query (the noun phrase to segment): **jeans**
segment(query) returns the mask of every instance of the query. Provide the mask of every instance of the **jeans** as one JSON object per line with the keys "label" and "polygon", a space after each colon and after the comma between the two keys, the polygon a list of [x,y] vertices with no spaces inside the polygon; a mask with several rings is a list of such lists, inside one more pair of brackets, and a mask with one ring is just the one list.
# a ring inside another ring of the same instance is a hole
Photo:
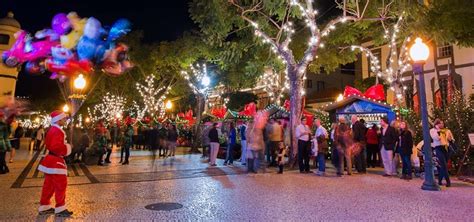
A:
{"label": "jeans", "polygon": [[447,150],[442,146],[438,146],[436,147],[435,148],[435,155],[437,158],[439,163],[437,167],[438,173],[438,180],[440,185],[443,179],[446,179],[447,184],[450,184],[449,171],[448,173],[447,164],[447,160],[448,162],[447,155]]}
{"label": "jeans", "polygon": [[128,163],[129,161],[130,151],[130,147],[131,149],[132,144],[133,143],[129,142],[124,145],[125,159],[125,163]]}
{"label": "jeans", "polygon": [[235,145],[236,144],[233,144],[229,143],[227,147],[226,156],[225,164],[226,163],[228,163],[233,164],[233,149]]}
{"label": "jeans", "polygon": [[406,154],[402,154],[401,156],[400,154],[402,161],[402,173],[403,175],[407,175],[411,176],[412,174],[411,159],[411,155]]}
{"label": "jeans", "polygon": [[270,158],[270,149],[271,145],[270,141],[266,141],[265,144],[265,152],[267,163],[270,163],[271,159]]}
{"label": "jeans", "polygon": [[378,144],[367,144],[367,166],[370,167],[375,167],[378,165],[378,161],[377,158],[379,150],[378,149]]}
{"label": "jeans", "polygon": [[393,168],[392,163],[393,165],[393,150],[386,150],[383,146],[381,150],[381,155],[384,167],[384,170],[385,174],[389,175],[393,175],[393,171],[392,173]]}
{"label": "jeans", "polygon": [[210,145],[211,149],[210,150],[210,164],[212,165],[216,164],[217,155],[219,150],[219,145],[220,147],[219,143],[215,142],[211,142]]}
{"label": "jeans", "polygon": [[247,149],[247,144],[246,140],[242,140],[241,143],[241,162],[242,164],[246,164],[247,159],[246,155]]}
{"label": "jeans", "polygon": [[326,155],[323,153],[318,153],[317,157],[318,163],[318,168],[319,172],[325,172],[326,165],[325,167]]}
{"label": "jeans", "polygon": [[251,157],[248,157],[248,162],[247,164],[248,172],[252,172],[257,173],[258,170],[261,166],[261,162],[265,161],[264,160],[264,150],[251,150]]}
{"label": "jeans", "polygon": [[299,168],[300,172],[305,172],[303,171],[309,172],[310,168],[309,159],[310,161],[311,146],[310,141],[308,141],[298,140],[298,156]]}
{"label": "jeans", "polygon": [[360,152],[356,155],[355,156],[355,166],[357,171],[360,172],[366,172],[366,154],[366,150],[365,145],[360,145],[362,146]]}
{"label": "jeans", "polygon": [[280,142],[281,141],[270,141],[270,154],[269,152],[270,160],[270,165],[274,166],[277,165],[277,152],[279,148]]}

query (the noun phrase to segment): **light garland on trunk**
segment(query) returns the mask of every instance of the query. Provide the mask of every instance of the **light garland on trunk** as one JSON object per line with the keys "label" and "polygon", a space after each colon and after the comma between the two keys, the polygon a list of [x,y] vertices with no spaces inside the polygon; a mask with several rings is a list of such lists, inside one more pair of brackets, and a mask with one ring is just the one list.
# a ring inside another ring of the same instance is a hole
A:
{"label": "light garland on trunk", "polygon": [[152,116],[158,113],[160,117],[164,115],[165,108],[165,104],[166,96],[168,95],[170,88],[169,86],[157,87],[155,85],[155,80],[154,76],[150,75],[145,79],[145,84],[136,83],[136,87],[139,92],[143,102],[144,106],[143,110],[140,110],[138,104],[134,103],[137,106],[136,111],[137,117],[143,115],[148,112]]}
{"label": "light garland on trunk", "polygon": [[107,121],[112,121],[116,119],[121,119],[122,115],[125,108],[126,100],[123,96],[112,95],[108,92],[102,99],[101,103],[97,104],[92,107],[92,111],[88,107],[88,114],[92,122],[96,122],[100,120],[105,120],[107,125]]}

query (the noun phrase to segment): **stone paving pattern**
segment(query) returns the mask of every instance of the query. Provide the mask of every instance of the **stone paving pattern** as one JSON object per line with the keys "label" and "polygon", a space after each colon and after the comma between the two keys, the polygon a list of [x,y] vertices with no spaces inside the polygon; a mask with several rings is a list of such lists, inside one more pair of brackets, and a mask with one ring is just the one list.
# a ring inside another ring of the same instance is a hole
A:
{"label": "stone paving pattern", "polygon": [[[365,175],[345,176],[341,178],[335,177],[333,169],[329,169],[329,177],[318,177],[313,174],[300,174],[296,171],[288,171],[281,175],[275,174],[273,170],[265,174],[243,174],[243,168],[238,166],[230,167],[222,166],[222,160],[217,168],[210,168],[196,155],[177,156],[173,159],[157,160],[153,169],[150,157],[134,152],[135,156],[127,167],[116,164],[119,159],[115,157],[111,166],[103,167],[93,166],[87,168],[101,183],[91,183],[80,171],[78,176],[70,176],[69,180],[84,180],[82,185],[71,185],[68,189],[67,196],[68,208],[74,212],[74,217],[67,220],[106,221],[153,220],[162,221],[335,221],[474,221],[474,185],[458,181],[453,181],[453,187],[437,192],[422,191],[420,188],[422,181],[417,179],[408,182],[397,178],[385,178],[379,175],[380,170],[372,171]],[[41,190],[39,186],[28,187],[31,181],[41,185],[42,178],[27,178],[21,188],[10,188],[33,155],[20,152],[16,162],[9,165],[12,172],[6,175],[0,175],[0,188],[1,192],[0,221],[54,221],[54,216],[44,217],[37,216],[37,209]],[[153,211],[144,208],[151,203],[181,203],[183,208],[171,211]]]}

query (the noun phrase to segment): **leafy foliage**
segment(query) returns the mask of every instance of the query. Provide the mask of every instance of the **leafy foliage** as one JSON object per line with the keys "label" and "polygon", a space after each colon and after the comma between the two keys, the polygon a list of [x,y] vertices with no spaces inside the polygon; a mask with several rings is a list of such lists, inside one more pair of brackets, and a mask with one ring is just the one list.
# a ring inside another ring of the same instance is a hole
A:
{"label": "leafy foliage", "polygon": [[247,104],[252,102],[256,102],[258,98],[255,94],[247,92],[243,92],[235,91],[237,92],[233,92],[225,94],[224,97],[228,97],[229,99],[228,103],[227,104],[227,108],[231,110],[240,110]]}

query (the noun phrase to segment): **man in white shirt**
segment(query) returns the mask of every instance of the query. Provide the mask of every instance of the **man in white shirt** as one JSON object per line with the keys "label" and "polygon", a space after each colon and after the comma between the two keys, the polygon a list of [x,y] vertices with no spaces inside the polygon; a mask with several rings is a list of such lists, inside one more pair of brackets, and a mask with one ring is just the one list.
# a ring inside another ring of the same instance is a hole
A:
{"label": "man in white shirt", "polygon": [[300,173],[310,173],[310,166],[309,162],[311,150],[311,146],[310,139],[311,133],[309,128],[306,124],[306,117],[302,116],[300,124],[296,127],[296,137],[298,141],[298,157],[299,167]]}

